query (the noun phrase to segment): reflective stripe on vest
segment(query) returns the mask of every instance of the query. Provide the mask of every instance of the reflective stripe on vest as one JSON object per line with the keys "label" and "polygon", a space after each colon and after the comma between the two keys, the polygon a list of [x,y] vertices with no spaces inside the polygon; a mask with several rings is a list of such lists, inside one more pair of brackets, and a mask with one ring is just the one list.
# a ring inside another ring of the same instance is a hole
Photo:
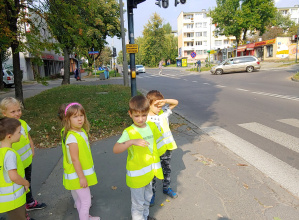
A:
{"label": "reflective stripe on vest", "polygon": [[[65,180],[66,179],[71,180],[79,178],[76,172],[70,174],[64,173]],[[94,173],[95,173],[94,165],[92,168],[85,170],[83,170],[84,176],[92,175]]]}
{"label": "reflective stripe on vest", "polygon": [[[2,194],[1,194],[0,199],[0,203],[9,202],[15,200],[16,200],[22,196],[25,192],[25,190],[24,186],[18,185],[21,187],[18,190],[11,194],[6,195]],[[2,191],[3,187],[1,187],[1,193]],[[14,191],[12,189],[12,191],[10,193]],[[13,184],[16,185],[18,184]]]}
{"label": "reflective stripe on vest", "polygon": [[32,152],[31,147],[26,153],[22,155],[20,153],[21,157],[22,162],[23,161],[30,157],[32,154]]}
{"label": "reflective stripe on vest", "polygon": [[19,155],[21,155],[25,153],[25,152],[31,148],[30,145],[31,144],[28,144],[26,145],[20,149],[18,150],[17,151]]}
{"label": "reflective stripe on vest", "polygon": [[163,137],[166,138],[172,136],[172,135],[171,131],[167,131],[169,132],[162,133]]}
{"label": "reflective stripe on vest", "polygon": [[144,175],[152,171],[152,170],[161,168],[161,164],[159,161],[158,163],[154,163],[150,165],[139,170],[137,170],[131,171],[127,170],[127,175],[131,177],[136,177]]}

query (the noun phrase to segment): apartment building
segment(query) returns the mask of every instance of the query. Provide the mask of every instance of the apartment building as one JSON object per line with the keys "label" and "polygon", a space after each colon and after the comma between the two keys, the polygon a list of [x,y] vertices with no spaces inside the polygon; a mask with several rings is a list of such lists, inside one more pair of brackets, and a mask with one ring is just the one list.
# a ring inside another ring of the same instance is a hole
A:
{"label": "apartment building", "polygon": [[278,11],[282,13],[282,15],[286,15],[285,16],[289,15],[291,20],[292,20],[297,24],[299,24],[299,5],[294,5],[294,7],[285,7],[277,8]]}
{"label": "apartment building", "polygon": [[[235,42],[235,37],[215,36],[215,26],[212,22],[212,18],[208,16],[208,11],[204,10],[197,12],[181,12],[177,19],[178,35],[178,58],[187,58],[187,63],[194,63],[198,60],[205,61],[209,55],[208,51],[211,54],[210,59],[211,61],[216,60],[222,60],[230,57],[233,50],[232,46]],[[197,53],[195,57],[191,57],[193,52]]]}

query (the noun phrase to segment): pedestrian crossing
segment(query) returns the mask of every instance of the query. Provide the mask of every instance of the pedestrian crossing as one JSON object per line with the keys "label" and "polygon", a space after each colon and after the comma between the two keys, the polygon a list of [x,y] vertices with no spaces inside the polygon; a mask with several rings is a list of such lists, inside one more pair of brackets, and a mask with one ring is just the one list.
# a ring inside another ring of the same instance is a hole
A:
{"label": "pedestrian crossing", "polygon": [[[216,126],[208,127],[201,128],[202,131],[219,143],[223,145],[234,153],[242,158],[256,168],[275,181],[294,195],[298,197],[299,195],[299,189],[298,185],[299,181],[299,170],[269,153],[261,149],[260,146],[255,145],[223,128]],[[256,122],[250,122],[236,125],[244,132],[250,132],[251,136],[253,134],[264,138],[271,143],[277,143],[281,148],[286,148],[294,152],[299,153],[299,138],[295,137],[284,132]],[[299,129],[299,120],[294,118],[290,118],[288,119],[279,119],[274,123],[282,123],[294,129]]]}

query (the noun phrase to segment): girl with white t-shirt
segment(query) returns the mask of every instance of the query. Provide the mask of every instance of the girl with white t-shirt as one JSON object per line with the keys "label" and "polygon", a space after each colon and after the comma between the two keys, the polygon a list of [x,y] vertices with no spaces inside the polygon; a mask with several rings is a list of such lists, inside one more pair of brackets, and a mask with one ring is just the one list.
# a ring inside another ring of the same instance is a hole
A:
{"label": "girl with white t-shirt", "polygon": [[93,217],[89,215],[89,211],[91,204],[90,186],[97,184],[97,178],[94,167],[92,156],[88,139],[89,123],[87,119],[85,111],[81,104],[77,103],[69,103],[71,104],[61,106],[58,115],[62,122],[64,127],[61,132],[62,139],[63,161],[64,174],[63,177],[63,184],[66,189],[71,191],[73,197],[77,208],[80,220],[99,220],[101,217]]}

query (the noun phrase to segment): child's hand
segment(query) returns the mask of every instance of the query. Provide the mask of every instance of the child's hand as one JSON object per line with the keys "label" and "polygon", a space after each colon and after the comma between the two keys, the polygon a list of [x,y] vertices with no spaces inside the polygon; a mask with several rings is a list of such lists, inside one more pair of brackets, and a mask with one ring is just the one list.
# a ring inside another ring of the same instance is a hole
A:
{"label": "child's hand", "polygon": [[166,103],[165,99],[161,99],[163,100],[157,100],[154,102],[154,106],[155,104],[156,106],[161,108],[162,107],[166,104]]}
{"label": "child's hand", "polygon": [[148,142],[143,139],[135,139],[134,141],[134,145],[144,147],[148,147],[150,145],[149,142]]}
{"label": "child's hand", "polygon": [[88,187],[88,184],[86,179],[85,176],[82,178],[80,178],[80,185],[83,189],[84,188]]}
{"label": "child's hand", "polygon": [[27,192],[30,186],[29,180],[28,182],[26,179],[26,184],[24,186],[26,192]]}

